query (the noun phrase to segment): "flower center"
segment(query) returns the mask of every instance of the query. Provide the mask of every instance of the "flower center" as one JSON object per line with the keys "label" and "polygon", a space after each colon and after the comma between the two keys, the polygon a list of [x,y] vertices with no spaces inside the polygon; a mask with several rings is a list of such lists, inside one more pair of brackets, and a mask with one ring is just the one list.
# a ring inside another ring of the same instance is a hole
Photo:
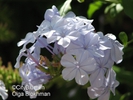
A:
{"label": "flower center", "polygon": [[76,60],[74,63],[76,66],[76,68],[80,68],[79,64]]}
{"label": "flower center", "polygon": [[78,64],[76,67],[79,68]]}
{"label": "flower center", "polygon": [[87,47],[85,45],[84,49],[87,50]]}
{"label": "flower center", "polygon": [[65,37],[65,33],[62,33],[60,34],[63,39]]}

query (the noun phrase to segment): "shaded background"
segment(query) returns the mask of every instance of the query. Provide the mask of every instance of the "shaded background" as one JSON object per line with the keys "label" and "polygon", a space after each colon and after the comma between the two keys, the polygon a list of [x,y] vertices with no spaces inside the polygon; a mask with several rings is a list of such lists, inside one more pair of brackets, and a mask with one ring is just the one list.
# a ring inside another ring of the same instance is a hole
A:
{"label": "shaded background", "polygon": [[[20,48],[17,47],[17,42],[19,42],[28,32],[32,32],[37,30],[37,25],[41,25],[40,24],[44,19],[44,14],[46,10],[52,7],[52,5],[56,5],[57,8],[60,8],[65,1],[66,0],[0,0],[0,57],[2,57],[3,63],[5,65],[7,65],[8,60],[9,61],[14,65],[19,52]],[[104,14],[104,8],[110,4],[105,4],[93,14],[92,19],[94,19],[93,24],[96,30],[97,31],[101,31],[105,33],[112,33],[116,35],[118,38],[118,34],[122,31],[124,31],[128,34],[129,40],[133,38],[133,20],[126,16],[124,12],[123,11],[115,16],[113,16],[109,14]],[[122,96],[126,94],[125,99],[120,99],[123,100],[133,100],[133,95],[132,97],[133,91],[133,73],[132,75],[133,69],[132,61],[133,57],[133,44],[131,43],[128,47],[124,49],[125,55],[124,54],[124,59],[122,63],[118,65],[117,74],[117,78],[119,82],[120,80],[120,84],[117,88],[116,95],[115,99],[112,95],[110,100],[119,100],[118,98],[122,98]],[[69,100],[79,100],[83,99],[85,100],[89,100],[89,97],[87,96],[86,89],[80,86],[77,86],[74,81],[70,82],[66,82],[61,79],[58,80],[59,84],[57,82],[50,88],[45,91],[47,91],[51,93],[51,97],[38,97],[37,100],[41,99],[56,100]],[[86,0],[82,3],[78,3],[77,0],[73,0],[71,6],[72,6],[72,10],[76,15],[80,16],[84,16],[88,18],[87,12],[89,5],[93,0]],[[16,97],[12,97],[12,95],[10,91],[8,100],[14,99],[12,100],[22,99],[26,98],[25,99],[29,100],[29,97],[22,97],[18,98]]]}

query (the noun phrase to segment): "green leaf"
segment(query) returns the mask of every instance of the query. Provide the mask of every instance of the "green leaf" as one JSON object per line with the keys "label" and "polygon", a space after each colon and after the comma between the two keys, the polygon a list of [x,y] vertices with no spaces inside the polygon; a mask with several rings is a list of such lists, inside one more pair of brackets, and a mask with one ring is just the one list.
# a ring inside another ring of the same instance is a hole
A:
{"label": "green leaf", "polygon": [[72,0],[66,0],[62,7],[60,9],[60,14],[63,16],[71,9],[70,2],[71,4]]}
{"label": "green leaf", "polygon": [[117,3],[121,3],[121,0],[102,0],[104,1],[114,3],[119,4]]}
{"label": "green leaf", "polygon": [[123,8],[121,4],[112,3],[111,5],[110,3],[110,5],[106,7],[104,12],[106,13],[110,13],[110,15],[114,17],[123,10]]}
{"label": "green leaf", "polygon": [[110,4],[110,5],[106,7],[104,12],[107,13],[109,12],[111,8],[115,7],[115,5],[117,4],[114,3]]}
{"label": "green leaf", "polygon": [[95,12],[96,10],[97,12],[98,8],[99,10],[102,5],[102,1],[96,1],[92,3],[89,5],[89,7],[87,13],[89,18],[93,17],[92,16]]}
{"label": "green leaf", "polygon": [[132,81],[133,83],[133,77],[132,79],[133,73],[130,71],[128,71],[117,66],[113,66],[114,71],[115,69],[117,80],[119,80],[120,83],[123,83],[128,85],[128,86],[133,88]]}
{"label": "green leaf", "polygon": [[123,10],[123,6],[120,4],[116,4],[116,9],[117,13],[119,13]]}
{"label": "green leaf", "polygon": [[122,0],[122,4],[124,8],[124,12],[131,18],[133,19],[133,0]]}
{"label": "green leaf", "polygon": [[127,46],[128,42],[128,38],[126,33],[124,32],[120,32],[119,34],[119,38],[122,42],[125,47]]}
{"label": "green leaf", "polygon": [[123,94],[120,99],[121,100],[129,100],[129,96],[132,94],[128,92],[128,93]]}
{"label": "green leaf", "polygon": [[76,0],[80,3],[82,3],[86,0]]}

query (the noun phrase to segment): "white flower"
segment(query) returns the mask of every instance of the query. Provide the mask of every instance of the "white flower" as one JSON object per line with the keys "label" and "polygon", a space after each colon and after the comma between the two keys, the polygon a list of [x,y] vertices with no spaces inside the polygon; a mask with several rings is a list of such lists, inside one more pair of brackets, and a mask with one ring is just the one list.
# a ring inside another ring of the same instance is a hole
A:
{"label": "white flower", "polygon": [[88,56],[87,52],[82,52],[84,53],[76,54],[75,56],[69,55],[71,54],[66,54],[62,57],[61,62],[61,64],[65,67],[62,72],[62,75],[65,80],[72,80],[74,77],[76,81],[79,85],[85,85],[89,80],[88,74],[87,73],[91,71],[95,70],[96,66],[96,62],[95,62],[94,58],[93,58],[90,56]]}
{"label": "white flower", "polygon": [[5,100],[9,97],[8,96],[7,91],[9,90],[6,90],[5,85],[3,82],[3,81],[0,80],[0,96],[2,96],[2,99]]}

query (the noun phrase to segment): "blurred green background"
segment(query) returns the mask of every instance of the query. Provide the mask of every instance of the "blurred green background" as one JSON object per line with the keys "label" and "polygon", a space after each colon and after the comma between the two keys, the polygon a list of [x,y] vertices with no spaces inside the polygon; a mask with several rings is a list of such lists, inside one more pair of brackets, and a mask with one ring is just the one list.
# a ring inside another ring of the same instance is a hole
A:
{"label": "blurred green background", "polygon": [[[119,33],[121,32],[125,32],[128,38],[128,45],[125,46],[124,51],[124,57],[123,62],[118,65],[114,65],[114,70],[116,71],[117,75],[117,79],[120,83],[120,84],[116,89],[116,96],[112,96],[112,92],[111,95],[110,100],[133,100],[133,62],[132,64],[133,58],[133,45],[132,41],[133,37],[133,20],[131,19],[133,14],[129,13],[133,10],[133,7],[130,5],[133,4],[132,0],[129,0],[129,6],[125,1],[125,0],[86,0],[82,3],[80,3],[76,0],[73,0],[71,4],[72,9],[71,10],[78,16],[84,16],[90,19],[94,19],[93,24],[96,30],[97,31],[101,31],[106,34],[108,33],[112,33],[117,36],[117,39],[122,43],[124,41],[120,41],[122,40],[126,38],[124,37],[120,40],[119,37]],[[40,24],[44,19],[44,14],[46,10],[50,8],[54,5],[59,9],[63,4],[66,0],[0,0],[0,58],[1,56],[3,62],[1,66],[3,65],[8,66],[7,62],[11,61],[12,67],[15,63],[17,55],[18,56],[20,48],[17,47],[17,42],[18,42],[29,32],[36,31],[37,29],[37,25],[41,25]],[[40,96],[35,99],[40,100],[44,99],[49,100],[82,100],[80,99],[86,100],[90,100],[88,96],[87,95],[86,88],[84,87],[79,86],[73,81],[69,82],[65,82],[62,78],[56,78],[52,83],[47,86],[46,87],[46,91],[51,93],[51,96],[47,97],[42,97]],[[29,100],[29,97],[14,97],[13,98],[12,93],[9,89],[9,96],[8,100],[12,100],[25,99]],[[119,5],[116,4],[122,4],[123,9],[122,11],[121,7],[115,7]],[[20,82],[15,81],[15,84],[20,83]]]}

